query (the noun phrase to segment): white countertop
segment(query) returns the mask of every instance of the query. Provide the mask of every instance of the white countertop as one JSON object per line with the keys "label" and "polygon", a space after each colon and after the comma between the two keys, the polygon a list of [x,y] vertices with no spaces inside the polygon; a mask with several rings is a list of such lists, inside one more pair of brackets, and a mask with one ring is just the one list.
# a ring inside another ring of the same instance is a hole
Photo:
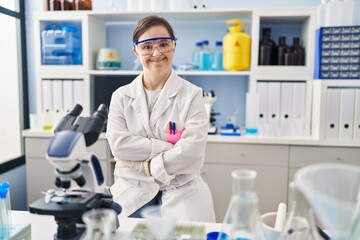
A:
{"label": "white countertop", "polygon": [[[57,230],[57,226],[53,216],[32,214],[27,211],[12,211],[12,222],[16,224],[31,224],[31,239],[37,240],[48,239],[52,239]],[[118,240],[125,240],[138,222],[145,221],[144,219],[130,218],[123,218],[119,216],[120,227],[117,231],[117,236],[116,236]],[[217,231],[221,231],[221,224],[215,223],[204,223],[192,222],[192,224],[204,224],[206,227],[206,232]]]}

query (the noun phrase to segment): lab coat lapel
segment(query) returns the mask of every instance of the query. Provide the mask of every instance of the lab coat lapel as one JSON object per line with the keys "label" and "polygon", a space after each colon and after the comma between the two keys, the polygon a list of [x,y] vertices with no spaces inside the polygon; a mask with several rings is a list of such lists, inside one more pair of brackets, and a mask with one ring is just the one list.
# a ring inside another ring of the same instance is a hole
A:
{"label": "lab coat lapel", "polygon": [[130,92],[128,92],[128,95],[133,98],[133,102],[131,104],[132,107],[137,116],[141,121],[141,123],[150,137],[153,137],[153,134],[150,128],[149,121],[149,115],[146,100],[142,82],[142,74],[141,74],[131,83]]}
{"label": "lab coat lapel", "polygon": [[152,129],[155,127],[156,123],[163,114],[169,107],[173,101],[173,98],[177,93],[182,86],[182,82],[181,80],[176,74],[174,70],[172,70],[172,72],[169,78],[166,82],[156,103],[150,117],[150,126]]}

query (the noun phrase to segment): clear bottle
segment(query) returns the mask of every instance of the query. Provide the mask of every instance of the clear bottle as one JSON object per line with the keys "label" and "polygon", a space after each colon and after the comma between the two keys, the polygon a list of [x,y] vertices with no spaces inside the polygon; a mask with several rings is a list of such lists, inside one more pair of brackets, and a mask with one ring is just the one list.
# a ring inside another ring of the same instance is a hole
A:
{"label": "clear bottle", "polygon": [[211,58],[211,51],[209,46],[209,42],[208,40],[204,40],[202,43],[203,47],[201,52],[200,53],[200,65],[199,69],[204,71],[208,71],[211,70],[212,61]]}
{"label": "clear bottle", "polygon": [[281,234],[279,240],[320,240],[320,237],[316,228],[314,214],[313,209],[304,196],[298,189],[293,182],[289,184],[290,194],[290,209],[285,225]]}
{"label": "clear bottle", "polygon": [[198,71],[200,68],[200,54],[202,50],[202,42],[196,42],[195,50],[194,51],[192,55],[192,62],[197,68]]}
{"label": "clear bottle", "polygon": [[217,41],[215,45],[215,48],[213,53],[212,62],[212,70],[218,71],[222,71],[224,70],[223,65],[223,56],[222,41]]}
{"label": "clear bottle", "polygon": [[229,240],[235,240],[239,239],[244,240],[264,240],[263,232],[262,232],[260,216],[258,208],[258,198],[256,193],[253,189],[254,182],[257,174],[255,171],[249,170],[240,169],[232,171],[233,187],[233,194],[223,222],[222,231],[227,234]]}

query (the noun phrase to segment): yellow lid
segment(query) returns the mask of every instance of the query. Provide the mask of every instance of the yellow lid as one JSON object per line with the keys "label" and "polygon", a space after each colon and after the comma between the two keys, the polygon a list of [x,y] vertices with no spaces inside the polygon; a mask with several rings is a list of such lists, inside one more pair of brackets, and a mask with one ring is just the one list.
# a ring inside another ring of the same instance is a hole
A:
{"label": "yellow lid", "polygon": [[227,19],[226,24],[228,28],[229,32],[243,32],[245,31],[240,28],[243,26],[247,26],[248,24],[249,23],[244,23],[239,19],[230,19],[232,20],[228,20]]}

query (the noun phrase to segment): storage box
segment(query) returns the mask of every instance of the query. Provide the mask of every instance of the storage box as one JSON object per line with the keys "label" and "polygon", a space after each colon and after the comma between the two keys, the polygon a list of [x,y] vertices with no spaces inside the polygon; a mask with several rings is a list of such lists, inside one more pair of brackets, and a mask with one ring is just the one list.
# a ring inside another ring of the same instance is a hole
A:
{"label": "storage box", "polygon": [[341,26],[339,27],[322,27],[317,30],[315,69],[315,79],[360,79],[360,26]]}

